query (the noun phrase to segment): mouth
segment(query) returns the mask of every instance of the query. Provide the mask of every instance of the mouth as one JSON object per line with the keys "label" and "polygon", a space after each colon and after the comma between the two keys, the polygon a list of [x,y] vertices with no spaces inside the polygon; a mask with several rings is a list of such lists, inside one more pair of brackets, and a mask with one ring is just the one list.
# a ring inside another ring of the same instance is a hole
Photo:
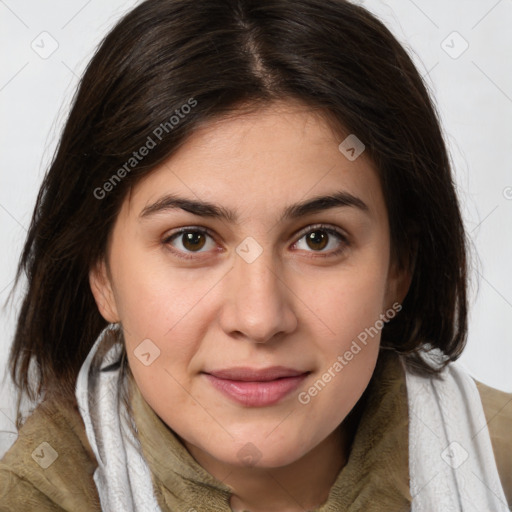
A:
{"label": "mouth", "polygon": [[274,367],[263,369],[253,369],[243,367],[212,371],[202,373],[213,387],[235,402],[248,407],[262,407],[275,405],[300,386],[310,372],[281,367]]}

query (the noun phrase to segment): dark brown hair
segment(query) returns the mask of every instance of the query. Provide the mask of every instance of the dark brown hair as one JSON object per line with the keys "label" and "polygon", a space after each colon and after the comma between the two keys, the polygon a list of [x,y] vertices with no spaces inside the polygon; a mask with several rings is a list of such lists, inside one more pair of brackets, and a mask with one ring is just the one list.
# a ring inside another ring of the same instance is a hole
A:
{"label": "dark brown hair", "polygon": [[[60,389],[72,394],[79,369],[97,336],[106,325],[93,299],[88,280],[89,269],[104,256],[109,235],[121,205],[134,184],[172,154],[200,124],[238,110],[242,105],[265,106],[278,99],[293,99],[323,112],[347,132],[357,134],[378,168],[389,215],[392,250],[398,265],[415,265],[412,283],[400,314],[383,329],[381,346],[392,348],[427,371],[430,367],[417,356],[424,346],[438,347],[452,361],[461,353],[467,335],[466,242],[449,162],[437,115],[424,83],[405,50],[379,20],[362,8],[343,0],[147,0],[125,16],[104,39],[88,66],[78,88],[54,158],[42,184],[18,268],[17,283],[24,272],[29,279],[19,315],[10,359],[12,374],[18,388],[35,398]],[[125,165],[159,127],[166,126],[165,135],[136,165]],[[195,102],[191,109],[181,107]]]}

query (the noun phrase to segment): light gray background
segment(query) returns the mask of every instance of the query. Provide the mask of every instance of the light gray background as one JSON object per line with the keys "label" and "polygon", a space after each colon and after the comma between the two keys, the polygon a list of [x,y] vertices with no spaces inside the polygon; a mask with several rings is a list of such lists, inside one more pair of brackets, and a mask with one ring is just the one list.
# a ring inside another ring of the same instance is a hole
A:
{"label": "light gray background", "polygon": [[[473,261],[469,343],[460,361],[471,375],[489,385],[512,393],[512,337],[509,330],[512,317],[512,166],[512,0],[368,0],[359,2],[378,15],[409,50],[435,96],[452,157],[467,230],[472,241]],[[2,251],[0,266],[0,304],[4,303],[11,288],[18,259],[41,181],[55,148],[70,101],[79,79],[96,46],[120,16],[139,2],[116,0],[52,0],[40,1],[0,0],[0,42],[3,48],[0,70],[1,161],[0,172],[0,232]],[[15,440],[12,392],[8,379],[4,378],[0,386],[0,455]],[[0,311],[0,380],[6,375],[6,364],[19,302],[19,293],[11,305]]]}

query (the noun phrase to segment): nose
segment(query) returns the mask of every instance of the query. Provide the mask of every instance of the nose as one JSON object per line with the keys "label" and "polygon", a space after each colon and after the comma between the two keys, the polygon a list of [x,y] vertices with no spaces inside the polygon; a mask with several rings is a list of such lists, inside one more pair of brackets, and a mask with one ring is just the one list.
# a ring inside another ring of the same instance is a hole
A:
{"label": "nose", "polygon": [[293,294],[269,256],[265,256],[265,251],[254,261],[249,263],[240,257],[236,256],[234,267],[228,274],[224,290],[225,294],[220,315],[221,328],[229,335],[246,339],[255,343],[265,343],[270,341],[280,334],[293,332],[297,325],[297,319],[292,302]]}

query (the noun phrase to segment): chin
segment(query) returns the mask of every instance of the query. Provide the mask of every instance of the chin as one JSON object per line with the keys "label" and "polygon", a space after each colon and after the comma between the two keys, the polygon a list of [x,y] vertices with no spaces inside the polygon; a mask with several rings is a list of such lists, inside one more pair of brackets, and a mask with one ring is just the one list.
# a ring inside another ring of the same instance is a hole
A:
{"label": "chin", "polygon": [[286,466],[296,461],[303,455],[302,450],[305,444],[301,443],[283,444],[282,441],[277,443],[271,442],[263,436],[254,435],[246,437],[246,441],[237,441],[235,452],[223,453],[219,453],[217,458],[230,465],[239,467],[270,468],[276,468]]}

